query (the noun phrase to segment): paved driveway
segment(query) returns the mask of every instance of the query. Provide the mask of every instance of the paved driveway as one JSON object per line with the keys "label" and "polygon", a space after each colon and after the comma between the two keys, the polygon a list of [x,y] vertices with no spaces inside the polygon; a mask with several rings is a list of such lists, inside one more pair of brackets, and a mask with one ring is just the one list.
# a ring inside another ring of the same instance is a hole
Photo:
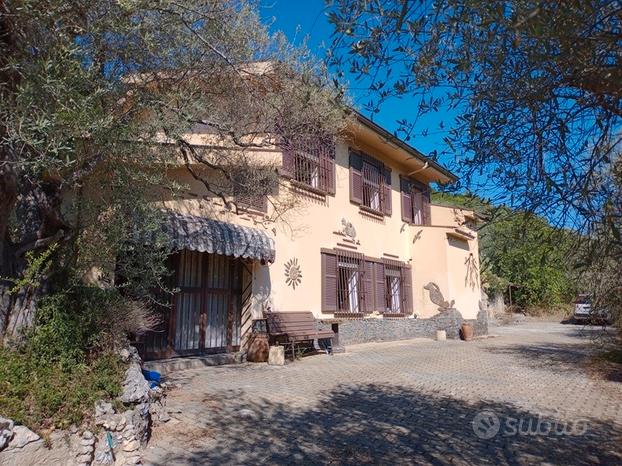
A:
{"label": "paved driveway", "polygon": [[186,464],[477,464],[622,464],[622,383],[590,377],[584,366],[589,357],[589,340],[578,327],[546,323],[528,324],[490,329],[497,336],[472,342],[419,340],[351,346],[346,354],[312,356],[282,367],[253,364],[207,368],[179,373],[175,378],[182,386],[168,394],[168,405],[174,419],[155,429],[145,463],[161,465]]}

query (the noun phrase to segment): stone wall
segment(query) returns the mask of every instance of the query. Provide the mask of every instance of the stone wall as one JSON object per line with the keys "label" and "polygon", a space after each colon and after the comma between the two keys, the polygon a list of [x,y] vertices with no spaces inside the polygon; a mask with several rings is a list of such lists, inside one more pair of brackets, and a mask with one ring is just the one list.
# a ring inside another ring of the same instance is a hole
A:
{"label": "stone wall", "polygon": [[165,401],[162,389],[158,387],[152,389],[142,373],[140,358],[135,348],[130,347],[121,351],[120,356],[128,365],[123,386],[123,392],[115,409],[112,403],[101,400],[95,403],[94,424],[98,427],[94,431],[82,430],[75,426],[67,431],[53,431],[47,444],[41,437],[24,426],[15,425],[11,420],[0,417],[0,466],[24,465],[53,466],[63,466],[67,465],[88,466],[96,464],[122,465],[126,466],[140,464],[142,460],[142,450],[149,438],[153,413],[156,421],[166,422],[168,416],[164,408]]}
{"label": "stone wall", "polygon": [[349,320],[344,319],[338,323],[338,333],[339,345],[344,346],[361,343],[410,339],[415,338],[434,338],[436,330],[445,330],[448,338],[454,339],[459,338],[459,329],[464,321],[473,324],[475,336],[486,335],[488,331],[487,311],[483,310],[478,313],[477,319],[464,319],[458,310],[453,309],[441,312],[433,317],[425,319],[417,318],[396,318],[392,319],[376,318]]}

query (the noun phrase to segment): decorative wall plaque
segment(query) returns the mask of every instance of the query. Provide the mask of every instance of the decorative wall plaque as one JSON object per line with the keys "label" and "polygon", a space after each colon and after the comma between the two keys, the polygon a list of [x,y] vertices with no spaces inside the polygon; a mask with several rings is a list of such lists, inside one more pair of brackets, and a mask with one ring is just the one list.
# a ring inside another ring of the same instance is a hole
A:
{"label": "decorative wall plaque", "polygon": [[301,268],[298,262],[297,258],[293,258],[286,262],[285,267],[286,285],[291,286],[295,290],[297,286],[301,283],[302,277]]}
{"label": "decorative wall plaque", "polygon": [[343,218],[341,222],[343,227],[342,232],[343,234],[353,240],[357,239],[356,238],[356,231],[352,223]]}

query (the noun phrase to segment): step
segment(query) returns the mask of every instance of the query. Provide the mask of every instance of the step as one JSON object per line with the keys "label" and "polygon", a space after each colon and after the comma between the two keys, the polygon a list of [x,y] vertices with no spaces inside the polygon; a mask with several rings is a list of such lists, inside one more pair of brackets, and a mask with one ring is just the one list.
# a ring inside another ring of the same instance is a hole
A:
{"label": "step", "polygon": [[209,366],[216,366],[230,364],[239,364],[243,362],[243,355],[240,351],[233,353],[225,353],[209,355],[191,356],[149,361],[143,363],[144,369],[153,370],[159,372],[163,375],[168,375],[175,372],[192,369],[197,369]]}

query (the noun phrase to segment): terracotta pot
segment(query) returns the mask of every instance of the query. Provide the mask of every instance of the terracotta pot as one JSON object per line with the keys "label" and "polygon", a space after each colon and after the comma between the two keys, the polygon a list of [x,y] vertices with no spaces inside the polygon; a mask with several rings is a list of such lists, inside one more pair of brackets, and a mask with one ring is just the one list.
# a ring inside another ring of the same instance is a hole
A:
{"label": "terracotta pot", "polygon": [[472,325],[468,323],[463,323],[460,328],[460,338],[463,340],[468,341],[472,339],[473,338],[474,330]]}
{"label": "terracotta pot", "polygon": [[250,362],[267,362],[269,350],[268,335],[260,333],[258,334],[251,334],[249,340],[248,347],[247,360]]}

